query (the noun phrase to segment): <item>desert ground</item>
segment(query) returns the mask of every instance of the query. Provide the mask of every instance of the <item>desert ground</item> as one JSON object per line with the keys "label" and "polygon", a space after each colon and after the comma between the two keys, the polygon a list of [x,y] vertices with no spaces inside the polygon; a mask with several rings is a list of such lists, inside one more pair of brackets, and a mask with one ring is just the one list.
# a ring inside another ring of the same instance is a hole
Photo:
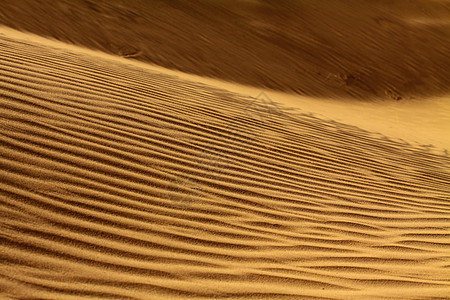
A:
{"label": "desert ground", "polygon": [[[227,1],[39,1],[2,1],[0,11],[0,35],[0,299],[449,299],[450,291],[450,100],[448,93],[450,5],[448,1],[377,1],[366,9],[367,1],[278,1],[235,1],[232,8]],[[232,35],[241,27],[250,30],[249,19],[261,34],[279,32],[276,49],[254,32]],[[400,43],[426,37],[426,43],[411,43],[406,54]],[[355,26],[368,16],[381,19],[364,27]],[[303,67],[305,72],[295,75],[284,63]],[[295,25],[310,32],[309,38],[291,28]],[[383,53],[369,48],[389,45],[393,46]],[[195,32],[210,42],[192,39]],[[157,47],[149,41],[158,34]],[[247,40],[246,46],[233,38]],[[352,67],[362,71],[355,76]],[[210,21],[209,30],[201,29]],[[321,75],[312,72],[317,66]],[[347,51],[352,42],[356,48]]]}
{"label": "desert ground", "polygon": [[249,85],[316,97],[350,97],[366,101],[370,98],[403,99],[414,99],[433,96],[447,96],[450,92],[450,5],[449,0],[199,0],[2,0],[0,7],[0,24],[117,55],[127,57],[194,74],[223,79]]}

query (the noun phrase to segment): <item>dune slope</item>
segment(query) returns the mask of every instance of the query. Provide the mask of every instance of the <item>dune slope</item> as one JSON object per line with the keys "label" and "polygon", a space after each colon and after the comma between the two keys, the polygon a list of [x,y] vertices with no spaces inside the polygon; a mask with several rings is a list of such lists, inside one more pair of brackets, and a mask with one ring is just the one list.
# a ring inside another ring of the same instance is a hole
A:
{"label": "dune slope", "polygon": [[238,0],[228,1],[206,0],[187,1],[145,0],[2,0],[0,7],[0,24],[83,46],[194,74],[219,78],[244,84],[317,97],[350,97],[368,101],[380,97],[399,100],[450,95],[450,2],[446,0],[400,0],[390,1],[358,0]]}
{"label": "dune slope", "polygon": [[296,114],[261,100],[140,68],[103,57],[78,53],[62,47],[56,48],[0,34],[0,224],[0,297],[56,299],[102,298],[139,299],[202,298],[264,299],[287,298],[360,299],[369,297],[418,298],[441,298],[450,294],[450,203],[450,159],[392,141],[380,139],[358,128],[308,115]]}

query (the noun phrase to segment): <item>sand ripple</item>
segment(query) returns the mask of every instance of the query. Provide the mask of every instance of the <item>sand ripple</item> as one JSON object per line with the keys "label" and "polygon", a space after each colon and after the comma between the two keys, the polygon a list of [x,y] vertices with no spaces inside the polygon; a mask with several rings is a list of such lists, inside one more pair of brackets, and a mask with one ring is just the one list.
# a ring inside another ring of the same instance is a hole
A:
{"label": "sand ripple", "polygon": [[251,98],[117,62],[23,41],[0,34],[0,241],[0,296],[18,299],[43,298],[47,299],[112,298],[125,299],[211,298],[256,299],[292,298],[355,299],[386,297],[403,298],[440,298],[450,294],[450,160],[392,141],[379,139],[357,128],[307,115],[272,109]]}

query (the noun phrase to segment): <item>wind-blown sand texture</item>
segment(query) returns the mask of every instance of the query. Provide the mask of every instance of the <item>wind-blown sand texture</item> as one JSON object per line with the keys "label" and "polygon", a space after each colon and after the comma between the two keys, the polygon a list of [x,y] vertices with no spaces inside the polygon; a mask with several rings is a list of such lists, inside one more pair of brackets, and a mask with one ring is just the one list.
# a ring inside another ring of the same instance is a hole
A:
{"label": "wind-blown sand texture", "polygon": [[420,299],[441,299],[450,295],[450,160],[398,142],[376,138],[371,133],[354,127],[283,109],[260,117],[254,112],[255,98],[137,67],[126,62],[41,44],[0,33],[0,206],[1,212],[0,263],[0,297],[16,299],[78,299],[82,298],[155,299],[189,298],[250,299],[364,299],[373,298]]}
{"label": "wind-blown sand texture", "polygon": [[372,98],[404,99],[444,96],[450,92],[450,1],[444,0],[226,0],[2,0],[0,7],[0,24],[67,42],[199,75],[214,77],[249,85],[292,92],[302,95],[321,97],[352,97],[367,101]]}

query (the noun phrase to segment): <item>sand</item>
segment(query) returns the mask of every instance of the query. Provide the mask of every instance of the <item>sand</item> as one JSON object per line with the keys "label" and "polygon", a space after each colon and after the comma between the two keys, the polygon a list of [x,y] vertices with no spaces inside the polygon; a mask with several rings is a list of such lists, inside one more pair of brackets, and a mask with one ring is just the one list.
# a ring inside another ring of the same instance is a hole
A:
{"label": "sand", "polygon": [[449,95],[450,88],[450,2],[445,0],[249,0],[220,1],[216,0],[41,0],[2,0],[0,7],[0,24],[117,55],[199,75],[223,79],[249,85],[316,97],[350,97],[364,101],[370,98],[377,98],[409,100]]}
{"label": "sand", "polygon": [[[356,105],[340,100],[319,100],[262,90],[203,79],[2,28],[0,32],[0,211],[1,215],[0,270],[0,297],[15,299],[187,299],[393,299],[442,299],[450,295],[450,203],[450,159],[445,154],[448,136],[439,136],[444,130],[446,115],[434,115],[435,134],[416,131],[411,143],[399,140],[408,130],[393,130],[380,119],[390,110],[385,105],[369,104],[358,111]],[[396,108],[401,123],[418,127],[428,115],[410,119],[416,110],[437,107],[449,109],[442,98]],[[438,140],[443,142],[434,152],[414,144],[413,139],[423,142]],[[369,115],[374,116],[373,122],[366,122]],[[365,124],[362,111],[368,111]]]}

